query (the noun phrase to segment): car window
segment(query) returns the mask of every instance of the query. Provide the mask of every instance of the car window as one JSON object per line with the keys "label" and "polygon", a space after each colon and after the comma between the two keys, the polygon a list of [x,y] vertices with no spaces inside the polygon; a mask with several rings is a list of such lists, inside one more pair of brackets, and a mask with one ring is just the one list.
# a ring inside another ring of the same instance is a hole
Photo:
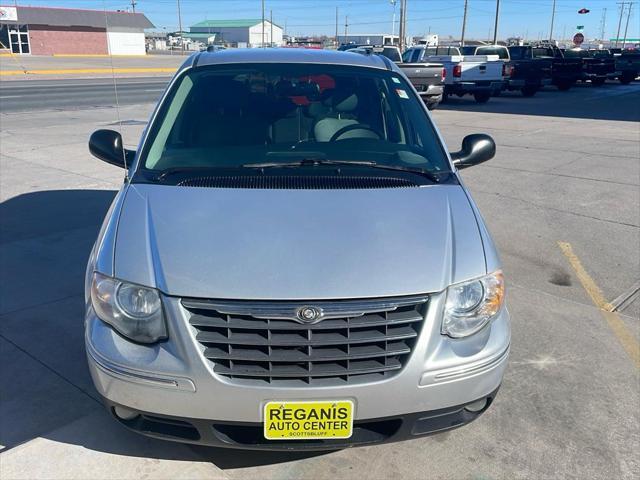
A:
{"label": "car window", "polygon": [[257,64],[248,66],[226,66],[202,67],[185,73],[176,81],[153,122],[139,162],[145,170],[161,171],[166,169],[188,167],[238,168],[247,163],[290,161],[305,158],[306,151],[330,160],[365,160],[383,164],[406,166],[448,172],[450,167],[434,128],[418,98],[401,75],[388,70],[329,65],[287,64]]}
{"label": "car window", "polygon": [[468,47],[462,47],[459,49],[461,54],[464,55],[472,55],[476,54],[476,47],[470,46],[466,46]]}
{"label": "car window", "polygon": [[590,56],[589,52],[585,50],[575,49],[566,49],[568,50],[564,50],[564,56],[567,58],[585,58]]}
{"label": "car window", "polygon": [[521,60],[526,59],[527,47],[523,47],[518,46],[514,47],[510,47],[509,50],[510,55],[511,59],[516,60]]}
{"label": "car window", "polygon": [[384,47],[382,52],[380,53],[384,56],[388,58],[393,62],[397,62],[401,61],[400,52],[399,54],[399,49],[392,47]]}
{"label": "car window", "polygon": [[553,58],[554,56],[553,52],[551,49],[545,48],[533,48],[532,55],[533,53],[533,57],[549,57]]}
{"label": "car window", "polygon": [[509,53],[506,47],[498,47],[488,46],[486,47],[478,47],[476,50],[476,55],[498,55],[499,59],[508,60],[509,58]]}

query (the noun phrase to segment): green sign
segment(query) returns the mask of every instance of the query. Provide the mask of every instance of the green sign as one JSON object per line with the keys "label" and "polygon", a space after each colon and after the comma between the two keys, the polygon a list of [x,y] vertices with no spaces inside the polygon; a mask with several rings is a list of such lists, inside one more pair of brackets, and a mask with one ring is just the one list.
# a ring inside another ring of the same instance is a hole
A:
{"label": "green sign", "polygon": [[579,25],[575,28],[578,30],[582,30],[584,29],[584,25]]}

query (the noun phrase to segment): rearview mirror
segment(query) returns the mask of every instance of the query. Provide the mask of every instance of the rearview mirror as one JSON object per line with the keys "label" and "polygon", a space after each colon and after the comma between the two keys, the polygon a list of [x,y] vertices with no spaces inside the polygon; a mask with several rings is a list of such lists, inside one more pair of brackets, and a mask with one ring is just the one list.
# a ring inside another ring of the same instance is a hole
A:
{"label": "rearview mirror", "polygon": [[112,130],[102,129],[94,132],[89,139],[89,149],[92,155],[105,162],[123,168],[125,168],[132,163],[135,157],[135,151],[131,150],[125,149],[123,145],[122,136],[117,132]]}
{"label": "rearview mirror", "polygon": [[491,136],[484,134],[472,134],[465,137],[462,142],[462,147],[459,151],[451,153],[451,157],[455,166],[459,169],[465,168],[482,163],[489,160],[495,156],[496,150],[496,146],[494,141]]}

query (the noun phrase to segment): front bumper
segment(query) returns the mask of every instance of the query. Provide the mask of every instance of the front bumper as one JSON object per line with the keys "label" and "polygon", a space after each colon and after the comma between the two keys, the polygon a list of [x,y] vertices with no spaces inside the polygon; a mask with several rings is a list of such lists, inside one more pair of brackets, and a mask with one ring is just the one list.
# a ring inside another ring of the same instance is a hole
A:
{"label": "front bumper", "polygon": [[[117,412],[123,407],[103,398],[105,405],[115,419],[131,430],[144,435],[161,439],[217,447],[260,450],[328,450],[408,440],[461,427],[476,419],[490,407],[498,392],[498,388],[488,395],[470,404],[460,405],[431,411],[364,420],[354,421],[352,438],[336,440],[314,440],[268,441],[263,436],[263,427],[261,423],[251,422],[228,422],[204,419],[180,418],[124,409],[119,412],[127,412],[131,418],[120,418]],[[474,404],[482,405],[481,409],[473,409]]]}
{"label": "front bumper", "polygon": [[355,405],[354,423],[403,416],[420,412],[444,411],[452,408],[459,412],[461,406],[492,395],[501,383],[508,357],[510,337],[509,313],[505,309],[482,331],[466,339],[451,339],[440,334],[440,321],[444,300],[444,294],[433,294],[431,298],[424,325],[408,361],[399,373],[381,381],[317,387],[304,386],[285,388],[275,386],[239,384],[213,373],[211,364],[202,354],[179,300],[168,297],[163,298],[170,340],[152,345],[139,345],[126,340],[97,318],[89,306],[86,318],[86,344],[89,367],[95,386],[108,405],[117,405],[152,416],[188,419],[188,423],[224,423],[261,424],[264,403],[275,400],[328,400],[351,399]]}

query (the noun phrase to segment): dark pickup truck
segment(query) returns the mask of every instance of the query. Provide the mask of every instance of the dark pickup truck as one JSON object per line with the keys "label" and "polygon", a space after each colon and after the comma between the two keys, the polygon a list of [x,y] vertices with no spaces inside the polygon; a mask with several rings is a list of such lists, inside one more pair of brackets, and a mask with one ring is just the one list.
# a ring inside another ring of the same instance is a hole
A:
{"label": "dark pickup truck", "polygon": [[547,56],[534,56],[534,47],[528,46],[510,46],[508,48],[510,59],[507,65],[506,73],[508,77],[507,84],[507,90],[520,90],[525,97],[530,97],[535,95],[539,89],[552,83],[552,77],[553,59]]}
{"label": "dark pickup truck", "polygon": [[563,52],[557,46],[548,44],[529,46],[526,48],[531,48],[531,54],[532,58],[540,58],[551,59],[552,63],[552,84],[556,86],[559,90],[564,91],[569,90],[576,82],[582,78],[582,60],[579,58],[570,58],[565,56]]}
{"label": "dark pickup truck", "polygon": [[614,52],[614,56],[616,64],[616,71],[617,77],[622,84],[628,84],[635,80],[640,74],[640,50],[636,49],[632,50],[623,50],[621,48],[619,52]]}
{"label": "dark pickup truck", "polygon": [[616,70],[615,59],[612,53],[608,50],[601,49],[597,50],[568,49],[563,52],[566,58],[573,58],[580,59],[582,63],[582,68],[580,81],[590,81],[593,86],[600,86],[604,84],[608,78],[612,79],[616,77]]}

